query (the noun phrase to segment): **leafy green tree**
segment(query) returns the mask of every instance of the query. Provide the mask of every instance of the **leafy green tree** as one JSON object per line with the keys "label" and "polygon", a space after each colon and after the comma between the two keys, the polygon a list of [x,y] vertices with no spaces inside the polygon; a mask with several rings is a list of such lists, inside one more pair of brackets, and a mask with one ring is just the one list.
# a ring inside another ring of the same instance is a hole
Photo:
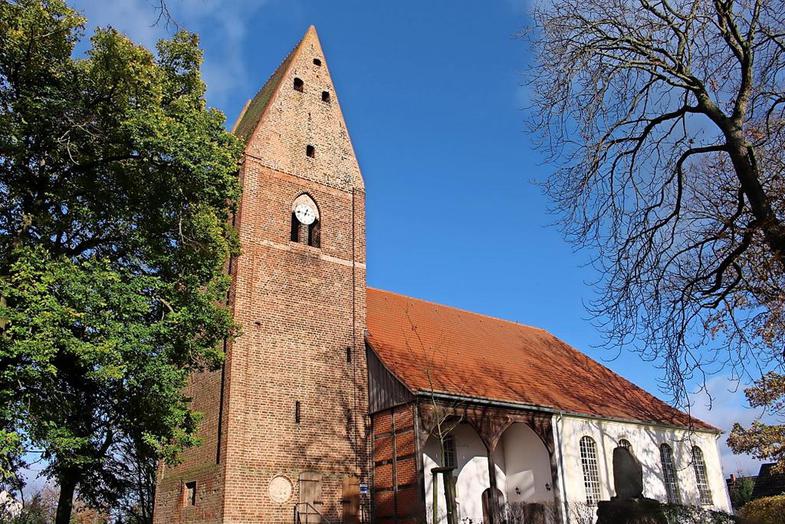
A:
{"label": "leafy green tree", "polygon": [[735,481],[730,488],[729,493],[733,508],[736,510],[740,509],[748,502],[752,500],[752,494],[755,482],[752,477],[743,476],[739,473]]}
{"label": "leafy green tree", "polygon": [[236,332],[225,302],[229,281],[224,268],[238,245],[229,220],[240,194],[236,172],[242,146],[224,127],[224,115],[206,107],[197,36],[182,31],[159,43],[154,54],[112,29],[97,30],[83,56],[74,51],[83,38],[85,20],[61,0],[0,0],[0,291],[4,336],[0,338],[0,472],[9,479],[19,467],[22,449],[41,449],[48,465],[44,472],[60,486],[56,522],[68,523],[77,491],[81,500],[100,508],[109,507],[133,488],[135,472],[125,459],[130,453],[147,460],[175,461],[179,450],[194,444],[198,417],[181,392],[191,370],[218,368],[222,360],[221,342]]}

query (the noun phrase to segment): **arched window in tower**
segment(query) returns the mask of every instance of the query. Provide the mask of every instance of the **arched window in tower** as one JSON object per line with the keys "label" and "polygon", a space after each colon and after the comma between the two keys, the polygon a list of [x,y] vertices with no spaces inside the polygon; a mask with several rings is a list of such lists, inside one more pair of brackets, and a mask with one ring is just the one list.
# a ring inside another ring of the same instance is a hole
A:
{"label": "arched window in tower", "polygon": [[712,505],[713,503],[711,491],[708,480],[707,472],[704,458],[701,448],[695,445],[692,450],[692,461],[696,479],[697,487],[699,492],[701,505]]}
{"label": "arched window in tower", "polygon": [[663,479],[666,490],[668,502],[672,504],[681,504],[681,496],[672,448],[668,444],[664,443],[660,445],[660,452],[661,464],[663,472]]}
{"label": "arched window in tower", "polygon": [[320,247],[320,215],[318,207],[313,199],[308,194],[302,194],[294,200],[291,209],[291,241],[296,242],[314,247]]}
{"label": "arched window in tower", "polygon": [[301,92],[305,91],[304,90],[304,83],[302,79],[295,77],[293,82],[293,86],[294,90]]}

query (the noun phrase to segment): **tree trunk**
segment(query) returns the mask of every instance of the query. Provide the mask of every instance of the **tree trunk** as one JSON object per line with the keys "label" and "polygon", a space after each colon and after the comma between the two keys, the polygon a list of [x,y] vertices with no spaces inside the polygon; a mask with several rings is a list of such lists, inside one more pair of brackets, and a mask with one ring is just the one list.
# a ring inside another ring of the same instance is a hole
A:
{"label": "tree trunk", "polygon": [[488,501],[488,519],[491,524],[500,524],[498,517],[500,509],[497,498],[497,487],[494,455],[495,443],[493,448],[487,447],[487,455],[489,475],[489,487],[487,491],[489,492]]}
{"label": "tree trunk", "polygon": [[775,258],[781,265],[785,267],[785,227],[778,219],[771,206],[770,197],[766,193],[760,181],[760,174],[754,158],[754,150],[749,146],[741,135],[741,131],[726,134],[729,155],[742,189],[749,203],[751,212],[764,236],[766,242]]}
{"label": "tree trunk", "polygon": [[458,513],[457,515],[456,499],[455,480],[452,469],[450,471],[443,473],[445,499],[447,508],[447,524],[457,524]]}
{"label": "tree trunk", "polygon": [[439,520],[438,507],[438,473],[434,471],[432,474],[433,478],[432,487],[432,497],[433,501],[432,506],[432,524],[438,524]]}
{"label": "tree trunk", "polygon": [[73,504],[73,499],[76,486],[76,480],[73,475],[66,474],[60,477],[60,490],[56,515],[56,519],[55,524],[68,524],[70,523]]}

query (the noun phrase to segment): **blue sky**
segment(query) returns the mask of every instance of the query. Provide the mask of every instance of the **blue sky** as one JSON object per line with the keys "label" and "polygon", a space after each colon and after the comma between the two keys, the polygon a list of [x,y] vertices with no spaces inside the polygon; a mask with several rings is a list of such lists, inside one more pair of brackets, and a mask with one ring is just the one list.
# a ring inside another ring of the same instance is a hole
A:
{"label": "blue sky", "polygon": [[[526,70],[531,64],[531,49],[517,34],[528,22],[528,4],[522,0],[470,1],[443,0],[382,2],[330,0],[167,0],[177,22],[201,35],[208,103],[224,111],[231,126],[246,100],[251,98],[312,23],[317,27],[366,183],[368,285],[545,328],[663,399],[656,382],[660,372],[633,354],[594,349],[601,340],[582,305],[593,297],[591,268],[586,266],[588,253],[575,253],[552,224],[545,199],[536,182],[548,176],[550,169],[533,149],[532,138],[525,132]],[[148,47],[171,30],[156,22],[155,0],[80,0],[71,3],[89,17],[90,27],[112,25]],[[704,395],[696,396],[693,413],[726,430],[736,419],[747,423],[758,414],[745,408],[743,394],[721,376],[708,382],[715,401],[710,411]],[[758,470],[755,461],[729,454],[721,437],[725,472]]]}

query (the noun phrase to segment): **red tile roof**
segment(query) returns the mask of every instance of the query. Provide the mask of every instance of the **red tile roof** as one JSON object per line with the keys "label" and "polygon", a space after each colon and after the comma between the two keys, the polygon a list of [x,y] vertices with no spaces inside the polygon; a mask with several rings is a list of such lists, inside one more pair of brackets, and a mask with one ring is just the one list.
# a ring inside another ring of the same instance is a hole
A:
{"label": "red tile roof", "polygon": [[389,370],[413,392],[437,392],[481,399],[530,405],[603,418],[630,420],[719,431],[717,429],[672,407],[583,354],[544,330],[424,301],[385,291],[368,288],[367,293],[367,341]]}

